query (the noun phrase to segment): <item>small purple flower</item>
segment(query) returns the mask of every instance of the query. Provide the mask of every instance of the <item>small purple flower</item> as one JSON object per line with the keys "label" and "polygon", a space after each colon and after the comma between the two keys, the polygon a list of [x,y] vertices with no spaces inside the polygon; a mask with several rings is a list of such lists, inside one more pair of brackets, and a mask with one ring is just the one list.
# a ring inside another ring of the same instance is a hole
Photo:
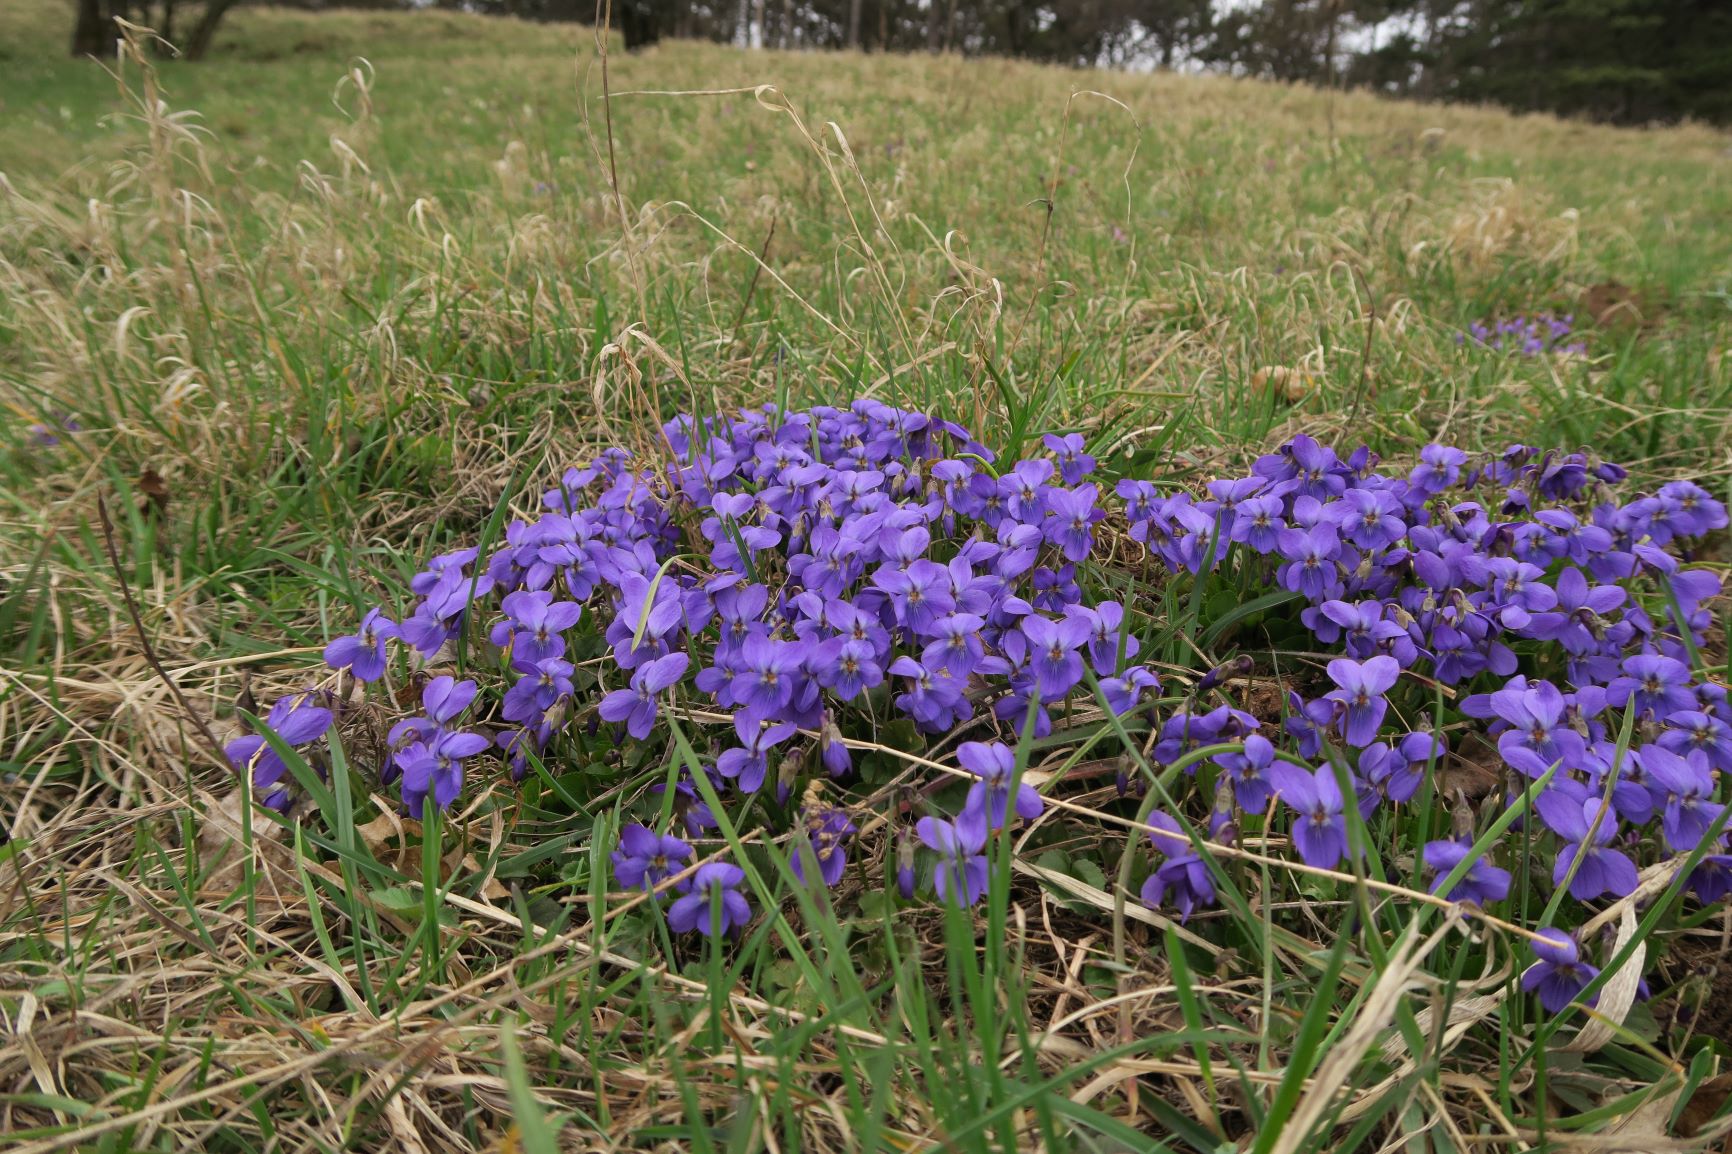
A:
{"label": "small purple flower", "polygon": [[623,828],[619,836],[618,847],[611,856],[616,882],[625,889],[652,889],[663,880],[680,871],[693,852],[686,842],[672,836],[658,835],[642,824],[632,823]]}
{"label": "small purple flower", "polygon": [[938,732],[967,718],[973,709],[964,697],[961,682],[949,676],[945,670],[930,670],[912,657],[901,657],[891,665],[888,672],[893,675],[910,679],[908,689],[895,698],[896,706],[915,720],[922,729],[928,732]]}
{"label": "small purple flower", "polygon": [[326,646],[323,658],[331,669],[348,669],[358,682],[371,683],[382,677],[386,666],[386,640],[398,637],[399,630],[396,624],[384,616],[381,608],[373,608],[366,613],[356,634],[337,638]]}
{"label": "small purple flower", "polygon": [[493,579],[485,575],[472,577],[462,572],[461,565],[473,559],[473,550],[466,550],[435,560],[432,572],[418,575],[411,583],[411,588],[422,596],[413,613],[399,624],[399,637],[429,659],[457,632],[458,622],[473,601],[480,601],[493,591]]}
{"label": "small purple flower", "polygon": [[882,682],[884,675],[876,650],[870,642],[844,634],[828,639],[817,648],[813,663],[818,682],[835,693],[842,701],[850,701]]}
{"label": "small purple flower", "polygon": [[[1473,854],[1470,842],[1456,840],[1440,840],[1426,843],[1422,856],[1426,868],[1436,873],[1429,892],[1458,901],[1474,902],[1482,906],[1504,900],[1508,894],[1512,879],[1510,873]],[[1472,862],[1467,871],[1447,893],[1442,886],[1449,873],[1471,857]]]}
{"label": "small purple flower", "polygon": [[934,619],[954,612],[956,608],[952,591],[951,575],[946,567],[924,558],[912,562],[906,569],[888,568],[880,569],[873,577],[873,584],[888,594],[898,623],[917,634],[927,633]]}
{"label": "small purple flower", "polygon": [[[751,736],[746,747],[738,747],[722,752],[715,762],[716,770],[722,777],[735,780],[740,790],[745,793],[755,793],[762,785],[768,770],[767,754],[769,750],[795,733],[798,727],[788,723],[778,723],[762,729]],[[739,729],[739,715],[736,715],[736,729]]]}
{"label": "small purple flower", "polygon": [[1086,621],[1090,630],[1090,638],[1087,644],[1089,660],[1098,676],[1109,677],[1117,672],[1120,658],[1119,650],[1122,639],[1125,661],[1135,658],[1140,650],[1140,641],[1135,636],[1124,634],[1124,608],[1117,601],[1103,601],[1092,607],[1073,605],[1066,610],[1066,615]]}
{"label": "small purple flower", "polygon": [[1725,528],[1729,522],[1725,507],[1697,483],[1680,479],[1661,486],[1657,495],[1661,513],[1655,518],[1655,525],[1662,527],[1666,537],[1698,537],[1716,529]]}
{"label": "small purple flower", "polygon": [[442,731],[429,740],[415,742],[394,755],[394,760],[401,773],[401,788],[403,804],[411,816],[420,816],[429,793],[440,810],[449,809],[460,794],[464,778],[462,761],[492,747],[492,742],[482,735],[465,731]]}
{"label": "small purple flower", "polygon": [[793,690],[794,680],[802,665],[802,649],[797,644],[772,640],[761,635],[752,635],[745,640],[740,653],[741,672],[736,674],[730,687],[734,703],[762,717],[773,715],[789,702]]}
{"label": "small purple flower", "polygon": [[965,680],[979,667],[986,656],[981,632],[985,623],[979,616],[967,613],[953,613],[937,619],[932,623],[931,640],[922,653],[921,664],[934,672],[942,670],[954,679]]}
{"label": "small purple flower", "polygon": [[1413,470],[1409,478],[1410,484],[1426,495],[1433,495],[1453,487],[1460,480],[1462,466],[1467,460],[1466,454],[1459,449],[1434,443],[1426,446],[1420,452],[1420,465]]}
{"label": "small purple flower", "polygon": [[1498,737],[1498,750],[1511,767],[1532,778],[1541,777],[1552,764],[1561,761],[1569,764],[1579,761],[1584,751],[1584,740],[1566,724],[1567,703],[1561,692],[1549,681],[1534,681],[1525,688],[1517,688],[1518,682],[1512,682],[1509,688],[1489,694],[1489,703],[1496,717],[1511,726]]}
{"label": "small purple flower", "polygon": [[631,688],[612,691],[603,698],[597,709],[601,717],[610,722],[625,722],[629,734],[636,740],[645,740],[653,730],[658,711],[657,700],[661,694],[679,682],[687,670],[690,659],[685,652],[676,652],[643,664],[632,673]]}
{"label": "small purple flower", "polygon": [[501,714],[506,720],[528,725],[539,723],[546,711],[563,698],[569,697],[574,691],[573,677],[574,667],[562,658],[548,658],[532,664],[514,663],[514,669],[521,675],[503,697]]}
{"label": "small purple flower", "polygon": [[1277,551],[1281,533],[1287,529],[1282,514],[1283,505],[1280,497],[1272,495],[1260,495],[1242,501],[1234,508],[1234,520],[1230,535],[1232,541],[1245,544],[1258,554],[1265,555]]}
{"label": "small purple flower", "polygon": [[1581,859],[1569,886],[1570,895],[1580,901],[1591,901],[1606,893],[1620,898],[1634,891],[1640,879],[1634,863],[1620,851],[1608,848],[1618,835],[1618,817],[1598,796],[1593,796],[1571,781],[1562,781],[1542,793],[1533,804],[1544,823],[1566,841],[1555,862],[1553,881],[1561,885],[1577,858]]}
{"label": "small purple flower", "polygon": [[1345,708],[1340,719],[1340,733],[1349,745],[1362,748],[1373,741],[1387,711],[1387,703],[1382,696],[1396,684],[1401,672],[1399,664],[1392,657],[1380,655],[1361,662],[1338,658],[1327,665],[1328,674],[1339,688],[1325,695],[1329,699],[1340,703]]}
{"label": "small purple flower", "polygon": [[1711,905],[1732,893],[1732,855],[1720,854],[1710,854],[1704,856],[1688,880],[1689,886],[1703,905]]}
{"label": "small purple flower", "polygon": [[[262,735],[250,734],[229,742],[224,748],[225,757],[239,770],[251,772],[253,789],[261,804],[273,809],[285,810],[290,802],[287,787],[278,788],[278,784],[288,772],[287,765]],[[283,697],[275,702],[263,721],[264,725],[291,749],[299,749],[315,741],[330,729],[333,719],[331,710],[311,703],[317,698],[311,693],[298,693]]]}
{"label": "small purple flower", "polygon": [[1196,908],[1215,904],[1216,892],[1207,865],[1173,818],[1159,811],[1151,811],[1148,824],[1154,828],[1148,835],[1157,852],[1164,858],[1140,889],[1139,897],[1145,905],[1157,909],[1169,895],[1173,905],[1179,911],[1181,922],[1185,922]]}
{"label": "small purple flower", "polygon": [[[1537,993],[1542,1006],[1549,1013],[1559,1013],[1578,997],[1582,991],[1601,971],[1581,960],[1578,945],[1572,937],[1561,930],[1546,928],[1538,931],[1538,938],[1529,942],[1539,960],[1524,971],[1521,978],[1521,986],[1525,991]],[[1597,996],[1589,1000],[1590,1005],[1597,1003]]]}
{"label": "small purple flower", "polygon": [[852,755],[831,713],[826,709],[821,719],[819,731],[819,742],[820,760],[831,777],[843,777],[852,767]]}
{"label": "small purple flower", "polygon": [[1085,560],[1092,552],[1092,525],[1105,515],[1095,508],[1097,489],[1093,484],[1086,484],[1073,489],[1049,489],[1046,502],[1049,515],[1044,527],[1047,540],[1059,548],[1063,556],[1073,563]]}
{"label": "small purple flower", "polygon": [[[751,910],[746,898],[738,889],[746,877],[740,868],[725,862],[710,862],[697,868],[682,885],[683,894],[668,907],[668,924],[674,931],[683,933],[695,930],[704,935],[726,934],[743,926],[751,919]],[[712,916],[712,902],[714,894],[720,894],[719,916]]]}
{"label": "small purple flower", "polygon": [[1029,670],[1034,674],[1042,702],[1054,702],[1060,700],[1082,680],[1083,662],[1077,651],[1089,641],[1092,633],[1088,622],[1071,616],[1057,622],[1032,614],[1023,618],[1019,627],[1027,641]]}
{"label": "small purple flower", "polygon": [[1672,714],[1665,719],[1668,727],[1659,737],[1659,744],[1676,754],[1687,756],[1693,754],[1702,757],[1711,768],[1723,772],[1732,771],[1732,727],[1720,718],[1699,710],[1691,710]]}
{"label": "small purple flower", "polygon": [[576,624],[581,614],[581,607],[575,602],[556,602],[551,590],[531,591],[524,590],[507,594],[501,603],[509,622],[515,629],[511,636],[512,657],[532,664],[545,659],[565,656],[565,643],[561,632]]}
{"label": "small purple flower", "polygon": [[1085,453],[1086,443],[1081,434],[1072,433],[1063,436],[1048,434],[1043,437],[1043,446],[1055,455],[1062,480],[1067,485],[1078,485],[1083,477],[1093,472],[1096,464],[1095,458]]}
{"label": "small purple flower", "polygon": [[1282,586],[1315,602],[1330,598],[1340,586],[1335,559],[1340,547],[1336,529],[1332,524],[1322,523],[1307,529],[1284,529],[1278,535],[1278,549],[1287,562],[1277,574]]}
{"label": "small purple flower", "polygon": [[1642,748],[1639,756],[1655,797],[1656,804],[1662,804],[1661,825],[1667,847],[1675,853],[1684,853],[1695,849],[1718,821],[1724,807],[1712,801],[1714,783],[1706,759],[1697,755],[1681,756],[1663,747],[1649,745]]}
{"label": "small purple flower", "polygon": [[458,681],[446,674],[429,681],[422,691],[423,708],[428,718],[438,726],[448,725],[462,715],[470,706],[478,692],[478,686],[473,679]]}
{"label": "small purple flower", "polygon": [[1342,536],[1363,550],[1378,550],[1386,548],[1402,538],[1407,529],[1399,516],[1400,504],[1391,493],[1381,490],[1349,489],[1340,500],[1329,506],[1329,513],[1336,520]]}
{"label": "small purple flower", "polygon": [[1622,708],[1632,700],[1638,712],[1651,712],[1661,719],[1675,713],[1693,710],[1697,702],[1691,690],[1689,669],[1680,661],[1667,657],[1646,654],[1630,657],[1623,662],[1623,675],[1612,680],[1607,687],[1607,702],[1615,708]]}
{"label": "small purple flower", "polygon": [[965,906],[977,904],[987,891],[990,876],[988,863],[981,851],[984,846],[984,833],[977,828],[932,817],[923,817],[916,824],[916,830],[922,843],[938,854],[940,859],[934,877],[934,884],[940,900],[951,900]]}
{"label": "small purple flower", "polygon": [[1306,864],[1322,868],[1332,868],[1348,855],[1347,831],[1343,798],[1332,769],[1328,765],[1309,772],[1285,762],[1277,762],[1270,767],[1265,776],[1283,801],[1296,812],[1292,827],[1293,843]]}
{"label": "small purple flower", "polygon": [[[1013,750],[1002,742],[965,742],[958,747],[957,756],[960,765],[980,779],[970,786],[964,808],[956,823],[959,828],[966,827],[983,843],[988,832],[1003,827],[1011,802],[1011,786],[1015,770],[1015,755]],[[1031,784],[1018,783],[1014,801],[1015,813],[1025,820],[1033,820],[1043,812],[1044,800]]]}
{"label": "small purple flower", "polygon": [[1006,511],[1014,518],[1030,524],[1038,524],[1044,513],[1044,501],[1049,491],[1048,485],[1054,470],[1051,462],[1037,459],[1020,461],[1006,474],[1000,478],[999,485]]}
{"label": "small purple flower", "polygon": [[1160,679],[1145,666],[1132,666],[1126,670],[1122,677],[1103,677],[1099,682],[1102,695],[1114,715],[1122,717],[1136,708],[1148,693],[1158,693],[1161,685]]}
{"label": "small purple flower", "polygon": [[1308,759],[1320,757],[1325,732],[1333,720],[1335,707],[1333,702],[1323,698],[1307,701],[1291,690],[1288,693],[1288,714],[1282,727],[1297,740],[1299,756]]}
{"label": "small purple flower", "polygon": [[1245,737],[1243,752],[1225,754],[1214,759],[1225,770],[1226,780],[1230,782],[1234,801],[1247,813],[1261,814],[1266,811],[1273,792],[1268,777],[1268,772],[1274,762],[1274,746],[1268,739],[1256,733]]}
{"label": "small purple flower", "polygon": [[1544,572],[1536,566],[1507,557],[1493,557],[1485,562],[1486,589],[1494,604],[1502,607],[1497,615],[1506,629],[1525,629],[1531,624],[1532,615],[1552,609],[1559,602],[1556,588],[1544,583]]}

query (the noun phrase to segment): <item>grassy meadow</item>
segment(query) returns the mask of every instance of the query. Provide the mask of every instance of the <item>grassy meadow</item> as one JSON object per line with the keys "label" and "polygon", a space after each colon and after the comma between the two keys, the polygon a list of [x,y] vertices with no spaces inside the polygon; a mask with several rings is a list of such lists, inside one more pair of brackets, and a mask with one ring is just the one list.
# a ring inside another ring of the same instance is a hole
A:
{"label": "grassy meadow", "polygon": [[[729,950],[661,949],[610,890],[602,838],[628,788],[588,773],[575,813],[488,786],[436,842],[405,826],[385,793],[337,791],[341,819],[285,823],[248,806],[200,731],[234,736],[238,711],[326,675],[319,651],[438,551],[469,540],[602,446],[651,444],[653,414],[870,396],[959,420],[997,447],[1032,431],[1081,431],[1110,474],[1189,483],[1239,468],[1296,432],[1406,460],[1423,444],[1589,446],[1645,482],[1687,476],[1724,495],[1732,473],[1732,139],[1701,127],[1633,131],[1210,77],[1089,73],[1000,61],[751,52],[681,42],[603,60],[588,30],[456,15],[234,11],[206,63],[162,59],[142,36],[110,68],[65,58],[70,4],[0,0],[0,768],[0,1129],[9,1150],[1275,1150],[1688,1149],[1674,1118],[1732,1051],[1719,915],[1680,925],[1625,1038],[1595,1055],[1548,1053],[1532,1016],[1510,1005],[1415,1056],[1362,1033],[1363,1009],[1414,976],[1347,923],[1349,900],[1261,876],[1259,909],[1312,899],[1308,923],[1250,922],[1260,955],[1224,943],[1226,912],[1182,926],[1115,900],[1104,876],[1081,889],[1027,870],[990,914],[891,909],[875,848],[835,898],[843,918],[794,896]],[[1472,323],[1546,312],[1575,315],[1580,355],[1504,356],[1460,339]],[[1498,998],[1510,981],[1485,958],[1454,960],[1462,999]]]}

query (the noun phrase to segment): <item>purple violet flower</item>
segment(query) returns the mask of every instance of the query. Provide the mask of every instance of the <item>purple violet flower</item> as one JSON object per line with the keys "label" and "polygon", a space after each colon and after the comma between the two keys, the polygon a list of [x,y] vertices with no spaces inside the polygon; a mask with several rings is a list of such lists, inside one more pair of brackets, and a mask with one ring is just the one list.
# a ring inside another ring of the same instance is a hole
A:
{"label": "purple violet flower", "polygon": [[1144,905],[1154,909],[1160,909],[1164,899],[1170,897],[1172,904],[1179,912],[1181,922],[1186,922],[1197,907],[1214,905],[1216,893],[1208,867],[1175,819],[1159,811],[1151,811],[1148,822],[1154,829],[1147,833],[1156,850],[1163,858],[1141,888],[1139,896]]}
{"label": "purple violet flower", "polygon": [[[1508,871],[1491,864],[1482,856],[1473,855],[1471,843],[1459,840],[1428,841],[1421,856],[1426,868],[1435,874],[1429,892],[1455,900],[1485,905],[1504,900],[1508,894],[1512,879]],[[1443,884],[1452,870],[1471,857],[1472,863],[1467,871],[1448,892],[1443,891]]]}
{"label": "purple violet flower", "polygon": [[829,805],[807,806],[802,812],[803,836],[796,839],[790,858],[790,865],[794,873],[803,883],[806,879],[806,862],[809,857],[816,862],[820,878],[826,887],[833,887],[839,883],[846,867],[846,841],[855,831],[855,825],[844,810]]}
{"label": "purple violet flower", "polygon": [[[669,906],[667,913],[669,928],[682,933],[696,931],[707,936],[727,934],[744,926],[751,918],[750,906],[738,887],[746,880],[743,870],[727,862],[710,862],[698,867],[682,885],[683,894]],[[712,909],[713,894],[720,897],[719,913]]]}
{"label": "purple violet flower", "polygon": [[348,669],[358,682],[371,683],[382,677],[386,667],[386,640],[399,637],[399,630],[396,624],[384,616],[381,608],[373,608],[364,615],[356,634],[335,639],[324,650],[325,663],[332,669]]}
{"label": "purple violet flower", "polygon": [[610,858],[617,884],[626,889],[652,889],[663,880],[680,871],[692,854],[692,848],[685,842],[672,836],[658,835],[642,824],[633,823],[625,826],[619,835],[618,846]]}
{"label": "purple violet flower", "polygon": [[1343,706],[1339,726],[1342,737],[1349,745],[1362,748],[1372,742],[1388,708],[1383,695],[1396,684],[1401,672],[1399,664],[1391,657],[1380,655],[1361,662],[1339,659],[1328,662],[1327,673],[1339,688],[1324,696]]}
{"label": "purple violet flower", "polygon": [[657,701],[660,695],[680,681],[688,668],[690,658],[685,652],[676,652],[643,664],[633,672],[630,689],[615,690],[606,695],[599,704],[598,711],[603,720],[616,723],[625,721],[627,731],[634,739],[644,740],[653,730],[657,714]]}
{"label": "purple violet flower", "polygon": [[[1011,802],[1011,786],[1015,768],[1015,752],[1002,742],[964,742],[957,749],[957,760],[962,767],[979,778],[969,789],[963,811],[956,821],[958,828],[965,827],[983,843],[990,831],[1003,827]],[[1014,800],[1014,811],[1025,820],[1034,820],[1044,811],[1044,801],[1033,785],[1023,782],[1018,784]]]}
{"label": "purple violet flower", "polygon": [[[1581,960],[1578,945],[1572,937],[1560,930],[1545,927],[1530,944],[1539,960],[1525,970],[1521,977],[1521,986],[1525,991],[1537,993],[1543,1009],[1552,1014],[1562,1012],[1601,971]],[[1597,996],[1589,1000],[1590,1005],[1597,1003]]]}
{"label": "purple violet flower", "polygon": [[922,843],[940,856],[934,876],[934,885],[940,900],[955,901],[964,906],[976,905],[987,891],[990,874],[987,860],[981,852],[984,846],[984,834],[981,829],[931,817],[923,817],[916,824],[916,830]]}
{"label": "purple violet flower", "polygon": [[1309,772],[1285,762],[1277,762],[1268,769],[1265,776],[1283,801],[1296,812],[1292,826],[1293,844],[1306,864],[1322,868],[1333,868],[1349,854],[1343,798],[1332,768],[1324,766]]}

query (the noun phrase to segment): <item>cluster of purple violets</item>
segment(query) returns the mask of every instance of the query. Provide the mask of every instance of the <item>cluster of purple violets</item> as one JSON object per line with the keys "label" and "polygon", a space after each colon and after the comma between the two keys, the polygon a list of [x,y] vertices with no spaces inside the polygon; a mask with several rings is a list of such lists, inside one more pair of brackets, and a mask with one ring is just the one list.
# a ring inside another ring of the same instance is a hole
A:
{"label": "cluster of purple violets", "polygon": [[[926,734],[1047,737],[1067,706],[1095,703],[1155,729],[1152,757],[1167,766],[1206,746],[1230,745],[1207,760],[1208,837],[1229,841],[1244,824],[1284,812],[1295,852],[1313,866],[1336,867],[1349,855],[1348,800],[1364,818],[1415,799],[1449,746],[1425,719],[1437,684],[1471,690],[1459,706],[1517,772],[1534,778],[1559,765],[1535,810],[1555,843],[1556,881],[1582,902],[1629,893],[1639,852],[1693,849],[1719,820],[1711,773],[1732,766],[1732,712],[1723,689],[1695,681],[1689,669],[1719,579],[1683,563],[1690,541],[1727,524],[1725,509],[1697,485],[1678,481],[1620,503],[1607,495],[1625,476],[1615,465],[1517,446],[1485,459],[1431,444],[1406,476],[1384,476],[1367,449],[1345,458],[1303,436],[1199,495],[1127,479],[1116,487],[1132,536],[1175,575],[1290,593],[1317,645],[1338,649],[1310,697],[1292,691],[1284,718],[1260,720],[1218,697],[1214,673],[1167,711],[1125,605],[1083,591],[1106,506],[1080,436],[1047,436],[1042,455],[998,469],[993,455],[956,424],[866,400],[800,412],[760,411],[665,425],[666,459],[639,466],[621,449],[565,474],[537,517],[510,522],[497,549],[448,552],[411,582],[417,601],[399,626],[374,610],[355,635],[332,642],[326,659],[364,683],[383,677],[392,638],[430,662],[462,643],[489,689],[481,712],[515,780],[587,717],[639,740],[651,735],[671,694],[684,693],[731,722],[731,739],[675,784],[675,811],[688,839],[718,826],[704,797],[772,792],[783,805],[807,772],[843,778],[854,768],[849,735],[874,735],[893,712]],[[989,886],[985,849],[995,829],[1044,810],[1004,740],[961,743],[956,762],[975,780],[956,816],[926,815],[898,837],[894,884],[913,894],[921,846],[939,897],[972,905]],[[401,772],[406,806],[450,806],[487,738],[456,723],[476,699],[476,683],[439,678],[426,688],[423,714],[393,728],[391,777]],[[712,862],[684,874],[693,847],[668,832],[632,826],[615,853],[616,878],[630,889],[683,875],[668,919],[677,929],[727,930],[750,918],[736,866]],[[1150,818],[1159,859],[1142,895],[1185,916],[1216,900],[1210,867],[1172,815]],[[844,875],[854,820],[808,790],[785,840],[789,867],[832,886]],[[1452,838],[1427,844],[1423,860],[1439,879],[1466,863],[1450,897],[1485,904],[1507,896],[1511,874]],[[598,635],[609,649],[600,690],[579,700],[572,642]],[[1732,889],[1732,855],[1715,854],[1692,881],[1705,901]],[[282,775],[252,747],[232,755],[267,789]],[[1635,710],[1635,741],[1624,751],[1616,739],[1623,711]]]}
{"label": "cluster of purple violets", "polygon": [[[1620,503],[1608,495],[1625,471],[1578,454],[1546,454],[1518,445],[1479,463],[1454,448],[1429,445],[1407,477],[1381,475],[1364,449],[1347,460],[1301,436],[1255,463],[1249,478],[1209,484],[1204,499],[1182,492],[1164,495],[1146,481],[1121,481],[1132,531],[1172,568],[1201,574],[1236,560],[1240,574],[1293,594],[1305,604],[1299,618],[1317,640],[1347,653],[1326,664],[1327,689],[1310,700],[1292,692],[1279,737],[1299,759],[1344,764],[1362,818],[1414,799],[1447,747],[1421,716],[1435,697],[1425,686],[1493,685],[1460,699],[1459,711],[1491,740],[1508,769],[1531,780],[1557,770],[1534,807],[1555,842],[1553,881],[1582,902],[1632,893],[1641,851],[1687,854],[1720,828],[1713,774],[1732,770],[1732,709],[1724,687],[1694,678],[1690,664],[1711,620],[1703,604],[1721,590],[1719,575],[1680,563],[1690,542],[1728,524],[1725,507],[1692,481],[1677,481]],[[1332,763],[1310,772],[1276,758],[1258,720],[1223,705],[1204,714],[1183,708],[1165,719],[1155,757],[1169,764],[1188,750],[1225,740],[1243,749],[1215,757],[1223,787],[1210,825],[1231,831],[1239,814],[1257,815],[1277,796],[1291,814],[1292,845],[1306,863],[1331,868],[1348,856],[1347,799]],[[1469,863],[1448,897],[1488,904],[1508,896],[1511,874],[1451,839],[1428,843],[1422,858],[1439,883],[1460,864]],[[1144,890],[1150,901],[1167,897],[1183,912],[1214,899],[1208,873],[1195,868],[1188,839],[1151,835],[1166,859]],[[1716,854],[1689,880],[1705,902],[1732,891],[1725,855]],[[1390,702],[1405,679],[1416,718],[1410,722]],[[1626,715],[1634,727],[1628,749],[1617,740]]]}
{"label": "cluster of purple violets", "polygon": [[1471,343],[1475,347],[1533,357],[1551,353],[1582,356],[1588,348],[1583,340],[1570,341],[1575,319],[1569,313],[1561,316],[1547,313],[1530,316],[1520,316],[1491,323],[1473,322],[1466,333],[1458,334],[1457,344]]}
{"label": "cluster of purple violets", "polygon": [[[489,556],[472,547],[437,556],[410,584],[417,601],[399,624],[371,610],[356,634],[331,642],[326,662],[366,684],[384,677],[391,640],[431,663],[461,639],[485,637],[504,678],[490,717],[495,744],[515,780],[588,710],[638,740],[653,732],[663,702],[683,684],[731,717],[734,741],[701,766],[712,787],[752,795],[770,783],[783,803],[808,765],[836,778],[851,772],[853,756],[843,734],[864,716],[894,710],[927,734],[941,734],[988,711],[1010,732],[1051,733],[1055,709],[1100,690],[1116,711],[1127,714],[1160,690],[1117,601],[1086,601],[1076,576],[1105,514],[1081,436],[1047,436],[1044,455],[998,472],[992,454],[956,425],[868,400],[786,414],[770,408],[696,422],[683,418],[664,426],[670,460],[642,469],[618,449],[564,475],[535,519],[514,520]],[[958,759],[978,779],[959,815],[921,824],[922,842],[937,855],[933,886],[978,900],[978,851],[1011,811],[1025,819],[1041,812],[1040,794],[1015,780],[1013,755],[1003,742],[967,742]],[[440,689],[430,686],[424,715],[393,728],[387,782],[401,773],[406,808],[451,805],[483,737],[455,723],[475,697],[475,681]],[[801,877],[810,863],[829,885],[840,880],[854,824],[840,807],[803,807],[788,862]],[[622,685],[579,702],[570,641],[585,632],[602,635]],[[714,830],[715,819],[689,775],[676,782],[678,810],[687,837]]]}

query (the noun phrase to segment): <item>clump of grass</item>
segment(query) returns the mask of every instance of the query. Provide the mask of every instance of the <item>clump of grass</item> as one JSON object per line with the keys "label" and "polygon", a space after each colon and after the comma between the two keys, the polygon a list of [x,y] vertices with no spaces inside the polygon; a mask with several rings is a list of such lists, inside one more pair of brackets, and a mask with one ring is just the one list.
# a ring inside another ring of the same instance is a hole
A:
{"label": "clump of grass", "polygon": [[[1119,103],[1070,99],[1076,77],[1023,64],[737,54],[683,43],[610,64],[624,231],[604,166],[600,91],[577,32],[453,15],[235,13],[225,59],[187,68],[128,54],[114,78],[58,56],[61,33],[34,4],[0,3],[0,40],[37,47],[6,62],[0,164],[0,388],[13,415],[5,443],[4,810],[5,1127],[22,1149],[398,1145],[452,1150],[598,1131],[638,1145],[1005,1148],[1081,1141],[1210,1149],[1247,1119],[1300,1118],[1257,1141],[1366,1150],[1398,1133],[1442,1148],[1639,1123],[1689,1101],[1715,1071],[1714,975],[1694,973],[1688,940],[1661,966],[1656,1020],[1610,1046],[1610,1071],[1549,1050],[1501,1003],[1495,1042],[1461,1041],[1487,1074],[1446,1083],[1425,1032],[1481,1009],[1502,976],[1459,972],[1423,1014],[1392,996],[1438,949],[1419,925],[1341,934],[1345,908],[1311,894],[1309,932],[1277,931],[1266,906],[1242,923],[1247,952],[1130,912],[1125,966],[1111,950],[1112,883],[1025,861],[980,925],[936,907],[912,916],[866,902],[843,924],[796,898],[735,950],[659,953],[606,898],[612,802],[415,841],[387,797],[332,793],[343,820],[287,827],[249,808],[149,666],[120,591],[125,581],[170,678],[219,727],[302,682],[355,609],[650,413],[869,394],[962,419],[1012,455],[1045,431],[1082,429],[1119,471],[1183,480],[1225,471],[1299,431],[1407,452],[1431,439],[1592,447],[1652,479],[1723,479],[1727,404],[1723,142],[1703,129],[1629,133],[1337,96],[1332,139],[1316,93],[1167,76],[1090,78]],[[1463,357],[1453,336],[1479,316],[1570,309],[1582,288],[1610,279],[1665,304],[1652,328],[1599,335],[1581,364]],[[1302,366],[1313,384],[1295,406],[1251,386],[1264,365]],[[115,508],[121,572],[107,564],[94,509],[100,492]],[[735,89],[721,96],[621,96],[621,92]],[[1390,1021],[1408,1049],[1379,1058]]]}

